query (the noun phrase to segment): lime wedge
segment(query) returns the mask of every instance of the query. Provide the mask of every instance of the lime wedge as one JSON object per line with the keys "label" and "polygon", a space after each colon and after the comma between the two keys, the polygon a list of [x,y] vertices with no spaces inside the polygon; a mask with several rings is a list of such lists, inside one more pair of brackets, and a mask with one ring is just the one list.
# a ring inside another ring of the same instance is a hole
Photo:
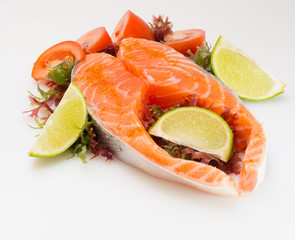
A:
{"label": "lime wedge", "polygon": [[257,101],[266,100],[284,92],[286,84],[281,81],[269,73],[268,73],[259,66],[248,56],[241,50],[235,47],[220,36],[214,47],[211,58],[211,64],[215,75],[223,82],[238,93],[239,97],[249,100]]}
{"label": "lime wedge", "polygon": [[79,88],[75,84],[71,83],[58,106],[53,113],[49,118],[46,123],[41,133],[32,147],[29,152],[29,156],[42,157],[49,157],[57,155],[63,152],[69,148],[78,138],[81,131],[83,130],[86,123],[88,114],[87,109],[85,98]]}
{"label": "lime wedge", "polygon": [[165,114],[152,125],[149,130],[149,134],[163,138],[177,144],[187,146],[202,152],[205,152],[213,155],[226,162],[228,161],[231,156],[233,143],[233,134],[230,128],[224,119],[217,114],[209,110],[198,107],[180,107]]}

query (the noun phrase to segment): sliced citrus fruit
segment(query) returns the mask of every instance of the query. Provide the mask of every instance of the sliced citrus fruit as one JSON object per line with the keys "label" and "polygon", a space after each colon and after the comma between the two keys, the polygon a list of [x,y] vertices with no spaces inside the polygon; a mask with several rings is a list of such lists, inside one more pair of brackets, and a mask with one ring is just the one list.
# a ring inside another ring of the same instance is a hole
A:
{"label": "sliced citrus fruit", "polygon": [[211,154],[226,162],[228,161],[231,156],[233,143],[233,134],[230,128],[224,119],[217,114],[209,110],[198,107],[180,107],[165,114],[152,125],[149,130],[149,134],[156,136],[161,137],[174,143],[190,147],[197,150]]}
{"label": "sliced citrus fruit", "polygon": [[32,147],[29,152],[29,156],[42,157],[49,157],[57,155],[63,152],[69,148],[78,138],[81,131],[83,130],[86,123],[88,114],[87,109],[85,98],[79,88],[75,84],[71,83],[58,106],[55,110],[53,114],[48,119],[41,133]]}
{"label": "sliced citrus fruit", "polygon": [[216,43],[212,52],[211,63],[214,74],[223,82],[238,93],[239,97],[244,99],[256,101],[265,100],[284,92],[286,84],[261,68],[255,61],[248,56],[241,50],[237,48],[225,40],[220,36]]}

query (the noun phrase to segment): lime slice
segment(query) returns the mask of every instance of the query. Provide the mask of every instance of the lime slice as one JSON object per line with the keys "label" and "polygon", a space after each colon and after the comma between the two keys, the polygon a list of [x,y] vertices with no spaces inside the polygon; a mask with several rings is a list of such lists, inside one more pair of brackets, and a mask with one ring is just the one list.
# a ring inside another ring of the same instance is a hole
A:
{"label": "lime slice", "polygon": [[257,101],[266,100],[284,92],[286,84],[281,81],[269,73],[268,73],[259,66],[248,56],[241,50],[235,47],[225,40],[220,36],[216,43],[211,56],[211,64],[215,75],[223,82],[238,93],[239,97],[249,100]]}
{"label": "lime slice", "polygon": [[198,107],[180,107],[165,114],[152,125],[149,130],[149,134],[163,138],[177,144],[187,146],[202,152],[214,155],[224,161],[227,162],[231,156],[233,143],[233,134],[230,128],[224,119],[217,114],[209,110]]}
{"label": "lime slice", "polygon": [[57,155],[63,152],[69,148],[78,138],[81,131],[83,130],[86,123],[88,114],[87,109],[85,98],[79,88],[75,84],[71,83],[58,106],[55,110],[53,114],[48,119],[41,133],[32,147],[29,152],[29,156],[42,157],[49,157]]}

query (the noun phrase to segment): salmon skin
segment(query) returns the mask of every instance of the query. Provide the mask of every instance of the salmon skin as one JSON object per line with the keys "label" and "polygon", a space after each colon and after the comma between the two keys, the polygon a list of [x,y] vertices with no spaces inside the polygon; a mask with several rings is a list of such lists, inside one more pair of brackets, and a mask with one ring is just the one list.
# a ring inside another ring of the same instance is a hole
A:
{"label": "salmon skin", "polygon": [[[207,192],[224,195],[240,195],[240,190],[247,191],[253,191],[262,173],[265,151],[265,140],[263,131],[260,124],[256,120],[228,89],[189,60],[169,47],[158,43],[141,39],[125,39],[121,43],[118,55],[119,60],[109,55],[102,53],[88,54],[84,60],[78,63],[73,71],[72,80],[81,90],[86,98],[89,112],[96,122],[103,141],[109,145],[116,157],[153,175],[176,182],[183,183]],[[202,163],[172,157],[155,143],[151,137],[146,131],[141,123],[142,111],[145,107],[143,102],[165,106],[178,104],[188,94],[196,94],[199,98],[198,105],[204,107],[210,104],[212,110],[219,114],[223,111],[223,107],[230,108],[233,117],[228,120],[235,136],[235,150],[245,151],[244,160],[238,189],[233,178],[216,168]]]}

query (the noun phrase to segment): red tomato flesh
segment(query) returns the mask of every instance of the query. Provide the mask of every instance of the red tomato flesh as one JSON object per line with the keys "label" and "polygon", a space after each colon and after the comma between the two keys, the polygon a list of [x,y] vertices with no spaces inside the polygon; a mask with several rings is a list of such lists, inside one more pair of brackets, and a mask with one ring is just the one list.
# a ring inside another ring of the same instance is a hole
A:
{"label": "red tomato flesh", "polygon": [[112,41],[110,37],[105,28],[106,27],[98,27],[100,28],[96,28],[88,32],[83,35],[77,40],[76,40],[86,52],[87,53],[95,53],[103,50],[112,43]]}
{"label": "red tomato flesh", "polygon": [[44,79],[48,74],[49,72],[48,65],[46,64],[50,63],[53,66],[55,66],[61,62],[65,61],[68,57],[73,57],[74,62],[75,61],[81,60],[85,58],[85,53],[83,49],[81,48],[80,44],[74,41],[66,41],[59,43],[51,47],[41,54],[37,60],[34,64],[32,71],[32,77],[37,81]]}
{"label": "red tomato flesh", "polygon": [[123,16],[115,28],[112,34],[112,40],[114,45],[119,45],[120,41],[125,38],[131,37],[136,38],[143,38],[149,40],[155,40],[154,37],[153,33],[148,24],[132,12],[129,9]]}
{"label": "red tomato flesh", "polygon": [[164,44],[165,44],[173,48],[177,51],[180,52],[185,55],[188,56],[187,51],[190,50],[194,53],[196,52],[198,45],[199,47],[203,46],[203,42],[205,41],[205,31],[198,29],[190,29],[188,30],[176,31],[172,33],[165,36],[164,39]]}

